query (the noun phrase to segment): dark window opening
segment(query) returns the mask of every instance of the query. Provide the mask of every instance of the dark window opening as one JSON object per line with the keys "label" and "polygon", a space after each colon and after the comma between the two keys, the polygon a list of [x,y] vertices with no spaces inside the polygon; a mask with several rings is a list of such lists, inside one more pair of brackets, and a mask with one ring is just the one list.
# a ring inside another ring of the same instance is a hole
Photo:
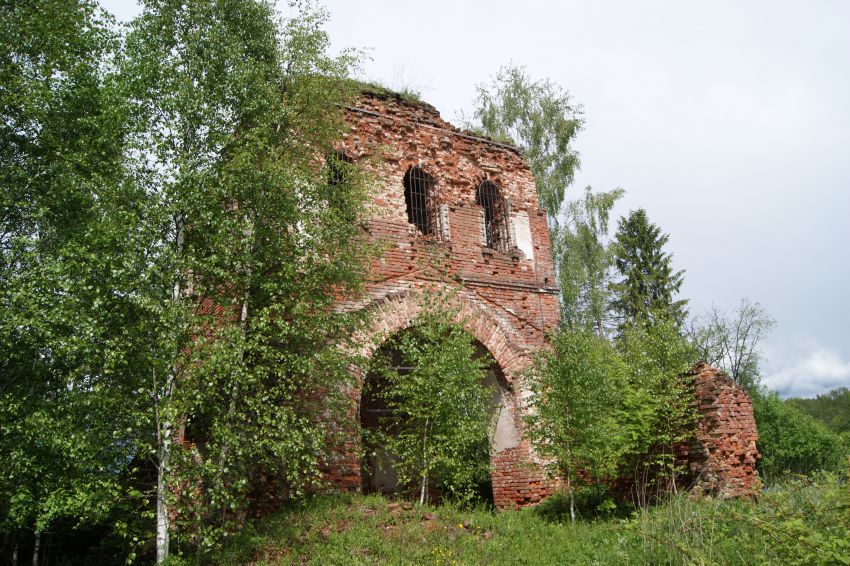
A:
{"label": "dark window opening", "polygon": [[435,179],[416,166],[412,166],[406,173],[403,180],[405,201],[408,221],[415,226],[422,235],[437,235],[437,228],[436,200],[434,193]]}
{"label": "dark window opening", "polygon": [[350,168],[354,162],[352,158],[341,152],[334,151],[327,156],[328,179],[327,183],[329,187],[336,187],[344,184],[348,182],[350,175]]}
{"label": "dark window opening", "polygon": [[329,212],[339,217],[342,222],[351,223],[357,219],[357,212],[351,196],[354,160],[342,152],[334,151],[329,154],[326,159],[327,177],[327,189],[325,197]]}
{"label": "dark window opening", "polygon": [[476,204],[482,206],[484,213],[484,221],[485,243],[487,247],[503,251],[507,251],[508,239],[506,204],[497,185],[490,181],[484,181],[479,186],[476,193]]}

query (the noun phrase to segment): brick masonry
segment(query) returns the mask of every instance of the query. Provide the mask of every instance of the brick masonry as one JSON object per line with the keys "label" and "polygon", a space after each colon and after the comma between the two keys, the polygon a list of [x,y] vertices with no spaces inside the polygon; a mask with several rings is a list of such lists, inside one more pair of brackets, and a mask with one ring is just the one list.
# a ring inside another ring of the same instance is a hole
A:
{"label": "brick masonry", "polygon": [[696,493],[725,497],[731,497],[751,494],[761,486],[755,465],[760,457],[756,445],[758,438],[752,403],[748,394],[723,373],[705,363],[699,363],[691,371],[694,381],[694,399],[699,416],[694,437],[682,452]]}
{"label": "brick masonry", "polygon": [[[341,310],[369,309],[371,324],[357,339],[368,356],[391,334],[409,327],[432,291],[449,296],[457,318],[490,353],[499,365],[506,408],[520,441],[491,453],[494,502],[499,508],[515,508],[539,502],[555,489],[523,434],[522,410],[524,393],[521,376],[559,321],[558,293],[545,213],[539,207],[533,175],[515,148],[463,132],[443,120],[433,106],[386,93],[365,92],[346,112],[350,128],[337,149],[367,170],[375,180],[367,235],[382,246],[382,254],[373,263],[365,298],[355,303],[341,303]],[[758,484],[755,422],[749,397],[721,373],[705,365],[697,365],[693,372],[697,407],[701,415],[695,439],[682,449],[681,455],[700,491],[735,496],[753,489]],[[359,451],[359,388],[350,390],[350,434],[325,466],[325,478],[330,489],[358,491],[361,487]],[[435,180],[433,204],[440,224],[434,235],[423,236],[407,218],[403,179],[410,166],[417,166]],[[509,238],[502,250],[485,248],[483,209],[475,201],[476,188],[486,179],[497,184],[506,202]],[[356,377],[363,378],[358,368],[351,368]]]}
{"label": "brick masonry", "polygon": [[[555,329],[560,316],[546,216],[538,204],[534,179],[517,149],[462,132],[443,120],[432,106],[392,95],[365,92],[346,113],[350,129],[337,149],[362,166],[376,179],[367,231],[372,240],[381,244],[382,254],[373,264],[365,300],[339,305],[344,309],[370,309],[372,326],[362,332],[363,353],[370,354],[392,333],[409,327],[432,292],[448,298],[458,318],[494,358],[499,367],[504,403],[520,441],[492,454],[494,501],[497,506],[511,508],[538,502],[552,490],[527,441],[523,439],[521,372],[531,364],[534,352],[545,346],[545,335]],[[440,224],[434,235],[422,235],[407,217],[403,180],[410,166],[417,166],[435,180],[432,203]],[[476,188],[486,179],[497,184],[506,202],[509,239],[501,249],[485,248],[483,208],[476,203]],[[338,489],[360,490],[360,467],[356,439],[349,439],[345,448],[336,452],[326,468],[326,479]],[[352,420],[358,424],[359,390],[351,390]],[[518,226],[525,252],[516,245]]]}

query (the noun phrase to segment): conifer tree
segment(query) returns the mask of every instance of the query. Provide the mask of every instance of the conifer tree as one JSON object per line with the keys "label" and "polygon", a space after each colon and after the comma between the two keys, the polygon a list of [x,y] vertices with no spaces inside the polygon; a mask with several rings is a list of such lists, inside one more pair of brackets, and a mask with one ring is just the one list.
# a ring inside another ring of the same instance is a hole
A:
{"label": "conifer tree", "polygon": [[663,249],[670,236],[662,233],[661,228],[650,222],[644,209],[639,209],[630,213],[628,217],[621,218],[615,240],[615,266],[622,279],[612,286],[616,296],[613,305],[620,317],[620,329],[631,323],[655,324],[659,319],[672,320],[678,327],[682,324],[686,315],[687,300],[675,300],[683,281],[683,271],[674,271],[672,265],[672,255]]}

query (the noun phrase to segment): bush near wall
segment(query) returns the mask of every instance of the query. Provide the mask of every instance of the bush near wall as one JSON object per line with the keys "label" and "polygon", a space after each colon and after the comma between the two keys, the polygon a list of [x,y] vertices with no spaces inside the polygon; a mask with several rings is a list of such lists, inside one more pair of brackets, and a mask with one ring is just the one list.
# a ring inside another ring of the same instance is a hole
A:
{"label": "bush near wall", "polygon": [[808,475],[818,470],[838,471],[846,468],[848,453],[848,445],[841,436],[831,431],[823,424],[801,410],[793,404],[783,400],[775,393],[757,393],[753,397],[754,410],[759,434],[758,448],[762,455],[758,470],[768,482],[788,473]]}

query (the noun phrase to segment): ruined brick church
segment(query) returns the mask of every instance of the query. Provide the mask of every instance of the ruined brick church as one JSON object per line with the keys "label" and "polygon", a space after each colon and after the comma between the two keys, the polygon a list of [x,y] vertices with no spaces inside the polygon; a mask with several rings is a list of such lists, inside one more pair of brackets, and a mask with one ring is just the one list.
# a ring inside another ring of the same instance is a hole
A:
{"label": "ruined brick church", "polygon": [[[558,291],[545,212],[539,206],[533,175],[517,148],[463,132],[443,120],[433,106],[389,93],[364,91],[354,104],[345,109],[349,128],[338,149],[343,160],[367,164],[376,181],[372,215],[367,228],[368,236],[382,245],[383,253],[374,263],[365,298],[357,303],[339,305],[344,309],[368,309],[371,325],[358,340],[367,355],[374,353],[389,336],[410,326],[422,308],[428,289],[448,290],[458,319],[492,359],[491,384],[499,411],[494,417],[490,456],[494,505],[508,509],[537,503],[550,494],[556,485],[546,475],[523,432],[522,406],[526,395],[521,376],[559,322]],[[695,404],[702,416],[694,439],[680,455],[700,489],[731,495],[745,492],[757,485],[755,427],[750,399],[726,377],[706,365],[693,368]],[[381,490],[393,482],[391,475],[369,474],[361,461],[358,435],[354,434],[326,464],[325,476],[329,485],[338,490]],[[369,427],[370,410],[357,387],[351,393],[353,421]]]}

